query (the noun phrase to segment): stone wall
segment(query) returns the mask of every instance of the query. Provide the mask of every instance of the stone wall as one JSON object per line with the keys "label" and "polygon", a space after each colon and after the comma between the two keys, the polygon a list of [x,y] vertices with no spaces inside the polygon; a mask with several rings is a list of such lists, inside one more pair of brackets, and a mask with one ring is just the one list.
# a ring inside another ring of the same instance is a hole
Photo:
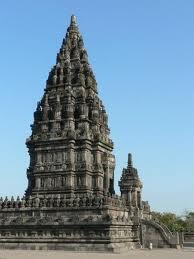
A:
{"label": "stone wall", "polygon": [[194,245],[194,231],[188,231],[183,233],[182,232],[184,241],[183,243],[184,247],[192,247],[193,249]]}
{"label": "stone wall", "polygon": [[180,243],[181,241],[178,233],[171,233],[169,229],[163,224],[160,223],[153,220],[146,220],[142,219],[141,221],[140,232],[140,236],[141,242],[143,247],[148,248],[151,242],[154,248],[176,248],[181,245]]}
{"label": "stone wall", "polygon": [[102,198],[91,196],[68,198],[58,196],[50,198],[42,198],[36,197],[28,199],[4,199],[0,204],[0,248],[37,249],[54,249],[73,250],[98,251],[119,252],[137,247],[138,239],[138,233],[137,235],[138,226],[132,222],[128,211],[120,197],[115,195],[111,197],[106,196]]}

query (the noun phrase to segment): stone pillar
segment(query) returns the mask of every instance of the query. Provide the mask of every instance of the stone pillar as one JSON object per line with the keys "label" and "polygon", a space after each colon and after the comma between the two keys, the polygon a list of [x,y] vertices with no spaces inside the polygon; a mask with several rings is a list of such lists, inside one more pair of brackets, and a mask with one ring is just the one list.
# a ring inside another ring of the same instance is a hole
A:
{"label": "stone pillar", "polygon": [[74,149],[71,148],[69,151],[69,163],[70,161],[72,168],[74,166],[75,160],[75,154]]}
{"label": "stone pillar", "polygon": [[74,183],[75,183],[74,178],[74,174],[73,170],[75,170],[75,156],[74,145],[74,141],[72,140],[69,145],[69,150],[66,152],[68,152],[67,155],[67,164],[69,164],[69,170],[71,170],[71,171],[68,177],[68,186],[73,190],[75,188]]}
{"label": "stone pillar", "polygon": [[128,204],[132,205],[131,204],[132,198],[131,187],[128,192],[128,197],[127,198]]}
{"label": "stone pillar", "polygon": [[141,195],[141,191],[139,191],[141,190],[137,191],[137,204],[140,210],[141,208],[142,210],[142,206]]}
{"label": "stone pillar", "polygon": [[36,179],[36,188],[40,189],[41,185],[41,180],[38,176]]}
{"label": "stone pillar", "polygon": [[39,152],[37,152],[37,164],[42,164],[42,154]]}
{"label": "stone pillar", "polygon": [[105,194],[109,193],[108,192],[109,186],[108,180],[109,182],[108,173],[109,172],[108,169],[110,167],[106,166],[104,169],[106,170],[104,170],[104,174],[103,185]]}
{"label": "stone pillar", "polygon": [[137,207],[137,192],[135,188],[133,188],[132,191],[132,206]]}
{"label": "stone pillar", "polygon": [[109,189],[109,182],[110,168],[110,163],[111,162],[107,161],[107,165],[106,178],[106,183],[107,193]]}

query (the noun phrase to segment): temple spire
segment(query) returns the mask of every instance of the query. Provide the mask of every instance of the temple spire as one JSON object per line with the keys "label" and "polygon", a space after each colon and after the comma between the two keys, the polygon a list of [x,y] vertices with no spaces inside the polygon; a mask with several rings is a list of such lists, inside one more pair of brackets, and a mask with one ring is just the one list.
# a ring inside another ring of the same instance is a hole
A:
{"label": "temple spire", "polygon": [[132,156],[132,154],[130,152],[128,155],[128,168],[129,168],[133,167]]}
{"label": "temple spire", "polygon": [[[93,193],[103,195],[108,192],[114,193],[113,187],[114,173],[114,156],[112,153],[113,143],[109,136],[108,121],[108,117],[102,102],[98,97],[97,88],[97,83],[93,72],[88,60],[88,56],[76,21],[76,17],[72,15],[71,20],[61,47],[57,55],[56,63],[49,74],[46,87],[45,92],[41,101],[41,105],[35,113],[32,134],[27,144],[29,148],[31,157],[31,166],[28,173],[29,179],[29,186],[27,190],[27,195],[34,195],[37,193],[53,195],[54,194],[66,194],[70,196],[74,193]],[[44,140],[50,151],[46,153],[43,148],[41,151],[34,149],[35,146],[43,145]],[[62,143],[69,146],[59,148]],[[98,144],[102,142],[103,148]],[[41,175],[35,172],[41,172]],[[40,180],[42,183],[40,187]]]}
{"label": "temple spire", "polygon": [[75,15],[73,15],[71,16],[70,25],[68,29],[68,32],[77,33],[79,34],[78,24],[77,23],[77,19]]}
{"label": "temple spire", "polygon": [[70,25],[77,25],[77,19],[75,15],[72,15],[71,17],[71,21]]}

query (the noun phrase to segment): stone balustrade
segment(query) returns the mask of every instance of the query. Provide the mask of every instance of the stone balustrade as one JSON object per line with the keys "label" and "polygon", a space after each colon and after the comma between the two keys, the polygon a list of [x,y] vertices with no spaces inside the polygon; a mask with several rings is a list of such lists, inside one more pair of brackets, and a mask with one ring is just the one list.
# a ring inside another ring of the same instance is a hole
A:
{"label": "stone balustrade", "polygon": [[117,195],[108,196],[104,196],[100,197],[92,195],[76,196],[69,198],[64,195],[63,195],[57,194],[59,195],[53,195],[50,197],[45,197],[37,195],[38,196],[33,197],[29,196],[30,197],[24,197],[20,198],[19,195],[15,200],[13,196],[9,200],[7,196],[3,199],[1,196],[0,200],[0,210],[14,209],[31,208],[63,208],[70,207],[68,208],[79,207],[90,207],[99,208],[103,206],[109,206],[121,208],[125,208],[125,200],[120,197]]}

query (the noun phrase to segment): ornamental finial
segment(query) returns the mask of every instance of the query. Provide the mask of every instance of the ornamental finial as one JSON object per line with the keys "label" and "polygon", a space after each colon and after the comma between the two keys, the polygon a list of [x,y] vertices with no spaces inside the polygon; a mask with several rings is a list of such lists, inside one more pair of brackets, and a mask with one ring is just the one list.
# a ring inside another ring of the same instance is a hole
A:
{"label": "ornamental finial", "polygon": [[132,154],[130,152],[128,155],[128,167],[133,167],[132,158]]}
{"label": "ornamental finial", "polygon": [[77,23],[77,19],[75,15],[72,15],[71,18],[71,26],[72,24],[76,25]]}

